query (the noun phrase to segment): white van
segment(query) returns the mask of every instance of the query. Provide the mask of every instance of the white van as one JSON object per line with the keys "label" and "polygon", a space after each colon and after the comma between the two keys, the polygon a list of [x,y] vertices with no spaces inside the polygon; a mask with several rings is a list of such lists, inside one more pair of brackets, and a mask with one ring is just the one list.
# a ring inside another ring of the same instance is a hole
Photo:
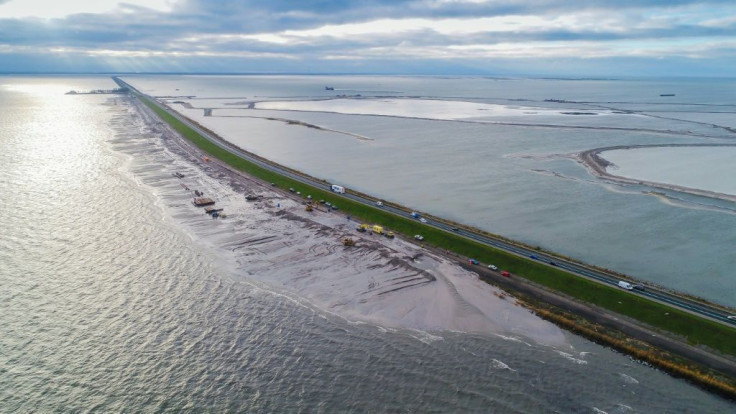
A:
{"label": "white van", "polygon": [[631,283],[623,281],[619,281],[618,284],[618,286],[624,289],[629,290],[633,290],[633,286]]}
{"label": "white van", "polygon": [[345,193],[345,189],[343,186],[335,185],[331,185],[330,190],[337,193],[343,194]]}

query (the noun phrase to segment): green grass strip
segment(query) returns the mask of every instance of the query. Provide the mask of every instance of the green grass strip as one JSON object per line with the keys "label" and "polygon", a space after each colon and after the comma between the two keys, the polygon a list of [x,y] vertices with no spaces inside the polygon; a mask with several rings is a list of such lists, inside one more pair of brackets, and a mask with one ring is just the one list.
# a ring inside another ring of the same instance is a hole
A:
{"label": "green grass strip", "polygon": [[695,345],[705,345],[728,354],[736,355],[736,329],[707,319],[702,318],[639,296],[630,294],[617,288],[606,286],[547,265],[475,242],[464,237],[422,224],[414,220],[392,214],[380,209],[338,196],[334,193],[307,185],[275,173],[243,159],[213,144],[191,128],[143,96],[138,97],[179,133],[205,152],[239,170],[283,188],[293,188],[304,196],[310,195],[316,200],[322,199],[336,205],[346,213],[369,223],[379,224],[395,232],[410,236],[421,233],[428,244],[488,263],[492,263],[499,267],[556,291],[629,317],[686,338],[689,343]]}

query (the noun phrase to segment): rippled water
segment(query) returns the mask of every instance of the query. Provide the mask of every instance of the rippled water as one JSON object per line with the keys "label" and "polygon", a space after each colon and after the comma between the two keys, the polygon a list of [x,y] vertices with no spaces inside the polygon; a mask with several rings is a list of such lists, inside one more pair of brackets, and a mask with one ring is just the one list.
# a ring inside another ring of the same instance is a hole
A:
{"label": "rippled water", "polygon": [[[164,196],[172,165],[196,172],[196,167],[166,150],[125,101],[102,96],[63,96],[65,90],[112,86],[106,78],[4,78],[0,78],[0,101],[5,109],[0,115],[0,181],[3,185],[0,227],[0,412],[352,412],[596,412],[732,412],[734,405],[592,343],[569,335],[572,348],[558,349],[502,336],[443,332],[425,333],[351,322],[319,310],[301,298],[234,270],[226,255],[197,237],[196,222],[176,214],[177,203]],[[215,179],[202,174],[198,179],[215,183]]]}

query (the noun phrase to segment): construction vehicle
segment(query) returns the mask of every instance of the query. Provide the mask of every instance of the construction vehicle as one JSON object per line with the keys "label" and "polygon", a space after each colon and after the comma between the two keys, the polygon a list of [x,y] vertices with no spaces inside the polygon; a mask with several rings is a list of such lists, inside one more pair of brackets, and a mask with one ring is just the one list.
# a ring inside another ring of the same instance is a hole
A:
{"label": "construction vehicle", "polygon": [[305,211],[309,212],[313,211],[313,207],[312,204],[307,204],[305,208]]}
{"label": "construction vehicle", "polygon": [[366,232],[368,230],[369,226],[366,224],[364,223],[360,225],[355,229],[359,232]]}
{"label": "construction vehicle", "polygon": [[396,236],[395,235],[392,231],[388,231],[390,232],[385,233],[385,236],[388,238],[392,239]]}
{"label": "construction vehicle", "polygon": [[372,228],[372,232],[379,235],[383,234],[384,230],[382,226],[376,225],[375,224]]}
{"label": "construction vehicle", "polygon": [[347,237],[342,240],[343,245],[347,247],[355,246],[355,241],[351,238],[347,238]]}

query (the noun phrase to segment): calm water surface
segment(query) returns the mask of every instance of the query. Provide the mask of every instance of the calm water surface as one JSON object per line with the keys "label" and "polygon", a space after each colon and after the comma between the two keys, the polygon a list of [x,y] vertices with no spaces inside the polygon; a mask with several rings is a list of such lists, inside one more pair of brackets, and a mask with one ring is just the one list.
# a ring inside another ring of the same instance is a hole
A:
{"label": "calm water surface", "polygon": [[106,78],[22,78],[0,77],[0,180],[3,186],[0,214],[0,356],[0,412],[481,412],[526,413],[733,412],[734,405],[604,348],[570,335],[571,349],[557,349],[489,335],[437,332],[427,335],[350,322],[314,309],[306,303],[232,270],[219,252],[192,236],[182,218],[176,217],[155,189],[170,175],[169,164],[187,165],[166,151],[124,101],[103,96],[63,96],[65,90],[112,86]]}

